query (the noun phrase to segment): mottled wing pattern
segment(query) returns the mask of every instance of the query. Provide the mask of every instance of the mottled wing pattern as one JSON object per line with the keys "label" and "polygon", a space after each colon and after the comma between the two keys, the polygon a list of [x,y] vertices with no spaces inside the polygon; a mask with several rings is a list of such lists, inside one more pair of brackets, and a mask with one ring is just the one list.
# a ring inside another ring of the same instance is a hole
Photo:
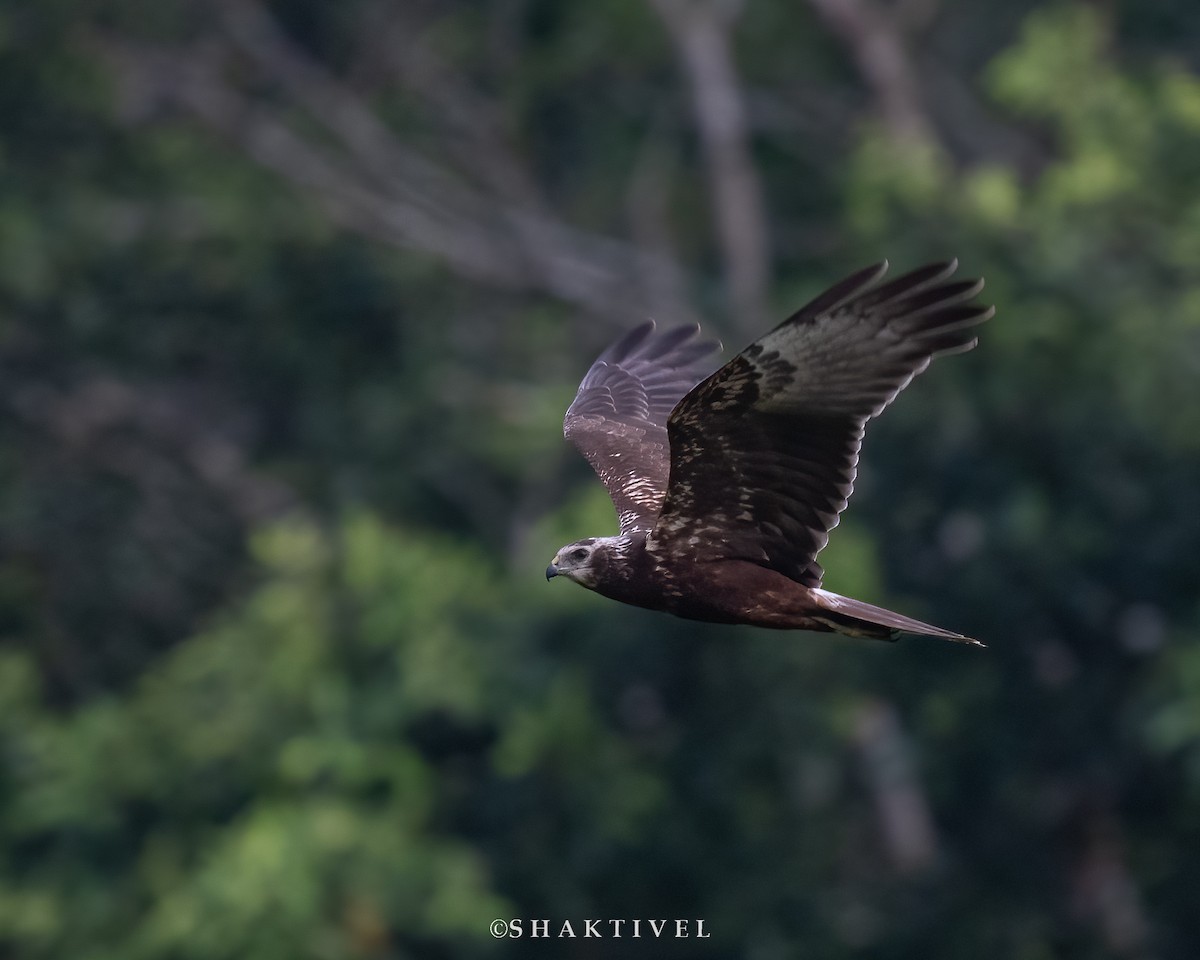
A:
{"label": "mottled wing pattern", "polygon": [[607,489],[617,511],[621,533],[651,529],[664,499],[669,469],[666,421],[672,409],[689,390],[712,370],[711,354],[720,348],[719,342],[698,340],[699,328],[696,324],[658,333],[652,320],[631,331],[602,354],[587,372],[564,419],[564,432],[586,458]]}
{"label": "mottled wing pattern", "polygon": [[856,273],[815,299],[694,388],[676,407],[668,422],[671,461],[669,486],[661,514],[647,541],[647,549],[659,559],[686,557],[693,561],[733,557],[758,563],[809,586],[820,586],[823,573],[815,559],[851,495],[865,422],[882,411],[936,355],[970,350],[976,343],[973,328],[992,316],[993,309],[972,302],[982,288],[982,280],[949,281],[958,262],[929,265],[882,285],[886,262]]}

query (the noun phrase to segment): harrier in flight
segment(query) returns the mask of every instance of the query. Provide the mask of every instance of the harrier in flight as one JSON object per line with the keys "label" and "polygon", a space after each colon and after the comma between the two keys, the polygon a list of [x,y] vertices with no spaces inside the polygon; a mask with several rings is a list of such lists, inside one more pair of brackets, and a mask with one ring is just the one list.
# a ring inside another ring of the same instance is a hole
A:
{"label": "harrier in flight", "polygon": [[822,589],[823,570],[816,559],[851,495],[864,429],[935,356],[968,351],[976,345],[975,327],[993,316],[994,309],[975,302],[983,280],[951,280],[957,261],[926,266],[884,284],[887,262],[864,269],[829,289],[714,372],[711,356],[720,344],[696,340],[696,325],[657,333],[652,321],[637,327],[603,353],[587,372],[566,414],[563,428],[605,484],[619,516],[619,535],[581,539],[560,549],[546,571],[547,579],[562,575],[611,599],[695,620],[819,631],[890,640],[908,632],[979,644],[969,637]]}

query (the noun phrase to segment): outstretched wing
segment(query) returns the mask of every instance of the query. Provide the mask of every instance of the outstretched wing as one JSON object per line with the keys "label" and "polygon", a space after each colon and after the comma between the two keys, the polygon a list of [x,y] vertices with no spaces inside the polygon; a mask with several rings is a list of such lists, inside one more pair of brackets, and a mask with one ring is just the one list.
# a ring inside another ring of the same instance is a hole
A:
{"label": "outstretched wing", "polygon": [[955,261],[927,266],[881,285],[887,262],[862,270],[825,292],[698,385],[677,405],[668,422],[671,463],[666,501],[646,544],[652,554],[686,556],[694,560],[737,558],[756,562],[809,586],[820,586],[823,573],[815,559],[851,495],[865,422],[880,413],[936,355],[966,351],[976,345],[974,327],[991,317],[994,309],[972,302],[983,286],[982,280],[947,281],[958,266]]}
{"label": "outstretched wing", "polygon": [[659,333],[651,320],[626,334],[599,357],[586,374],[564,420],[564,435],[573,441],[605,485],[617,511],[621,533],[651,529],[665,496],[669,468],[666,420],[678,401],[713,369],[710,354],[721,348],[718,342],[697,340],[699,325],[686,326]]}

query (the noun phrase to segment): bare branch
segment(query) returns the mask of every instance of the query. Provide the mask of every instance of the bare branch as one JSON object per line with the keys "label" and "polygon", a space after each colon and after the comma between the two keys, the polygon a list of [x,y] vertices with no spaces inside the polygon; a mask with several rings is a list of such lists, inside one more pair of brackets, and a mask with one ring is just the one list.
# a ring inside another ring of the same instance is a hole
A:
{"label": "bare branch", "polygon": [[[315,195],[340,224],[375,238],[436,257],[466,278],[500,287],[548,294],[616,324],[646,316],[654,305],[667,322],[692,318],[682,301],[667,310],[652,292],[680,275],[676,264],[622,242],[573,228],[554,216],[541,201],[533,179],[522,170],[514,152],[491,171],[489,154],[480,148],[472,172],[485,181],[481,188],[456,175],[445,162],[425,156],[402,141],[358,94],[291,42],[264,9],[253,2],[222,3],[225,33],[183,49],[163,49],[108,40],[103,46],[124,79],[127,97],[146,112],[146,102],[191,114],[246,151],[253,159]],[[441,82],[435,63],[424,60],[424,93],[456,100],[456,109],[481,110]],[[494,141],[495,129],[485,127],[478,136]],[[644,278],[668,277],[647,285]]]}
{"label": "bare branch", "polygon": [[488,98],[462,81],[462,76],[438,55],[428,37],[432,31],[414,22],[408,8],[388,3],[381,5],[386,19],[381,23],[372,18],[363,25],[374,34],[362,45],[377,52],[388,75],[428,104],[430,116],[445,128],[445,145],[458,167],[495,196],[515,201],[529,210],[549,215],[549,204],[516,147],[504,122],[502,111]]}
{"label": "bare branch", "polygon": [[[668,138],[661,129],[661,123],[652,123],[637,158],[627,190],[626,205],[633,235],[640,248],[654,253],[667,262],[679,262],[674,250],[669,224],[668,201],[672,177],[676,164]],[[669,309],[669,305],[685,298],[683,276],[657,271],[644,277],[644,281],[655,303],[656,315],[661,315]]]}
{"label": "bare branch", "polygon": [[861,705],[856,718],[855,737],[868,783],[872,791],[884,846],[895,868],[902,873],[916,873],[933,866],[937,856],[938,840],[925,792],[911,755],[911,749],[892,704],[882,700],[872,700]]}
{"label": "bare branch", "polygon": [[747,117],[732,54],[730,32],[741,3],[722,0],[651,0],[668,30],[677,49],[691,87],[695,115],[706,158],[715,211],[715,218],[727,276],[731,305],[741,326],[757,328],[765,317],[770,254],[762,191],[750,148]]}
{"label": "bare branch", "polygon": [[[811,5],[834,32],[841,36],[848,46],[862,76],[874,94],[883,120],[892,137],[899,142],[933,142],[936,135],[923,107],[919,84],[907,50],[905,34],[900,22],[885,9],[877,6],[870,0],[809,0]],[[920,23],[920,8],[906,9],[908,22]]]}
{"label": "bare branch", "polygon": [[896,0],[893,13],[897,23],[901,25],[903,32],[910,37],[927,28],[938,14],[941,0]]}
{"label": "bare branch", "polygon": [[1079,920],[1095,926],[1112,956],[1142,960],[1152,955],[1148,949],[1149,929],[1140,891],[1130,869],[1119,822],[1107,805],[1090,798],[1073,811],[1067,823],[1067,831],[1072,840],[1071,865],[1069,876],[1071,913]]}

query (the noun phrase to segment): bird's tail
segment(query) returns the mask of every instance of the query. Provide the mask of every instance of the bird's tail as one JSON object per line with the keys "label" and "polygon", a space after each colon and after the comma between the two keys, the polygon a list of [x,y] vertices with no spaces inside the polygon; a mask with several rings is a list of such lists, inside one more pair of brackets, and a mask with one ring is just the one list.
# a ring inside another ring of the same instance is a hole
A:
{"label": "bird's tail", "polygon": [[847,635],[886,639],[895,639],[899,633],[925,635],[981,647],[986,646],[979,640],[951,631],[857,600],[845,597],[818,588],[811,591],[812,596],[819,606],[830,613],[829,625],[834,629]]}

